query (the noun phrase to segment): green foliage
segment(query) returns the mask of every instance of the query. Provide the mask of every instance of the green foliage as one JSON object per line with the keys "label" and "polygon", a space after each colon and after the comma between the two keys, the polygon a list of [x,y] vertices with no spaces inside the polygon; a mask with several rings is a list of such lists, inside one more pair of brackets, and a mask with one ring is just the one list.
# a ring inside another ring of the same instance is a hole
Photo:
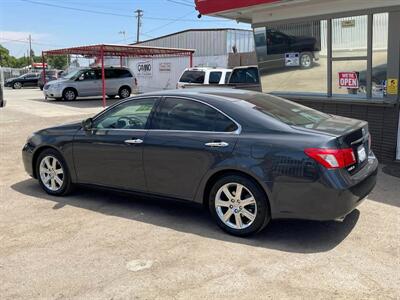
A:
{"label": "green foliage", "polygon": [[[0,66],[7,67],[17,68],[21,68],[31,64],[30,63],[29,58],[25,56],[23,57],[17,58],[11,55],[10,54],[8,49],[0,45]],[[67,56],[51,56],[53,57],[48,57],[47,62],[51,67],[58,69],[66,69],[68,61]],[[31,52],[33,62],[39,63],[43,61],[41,56],[36,56],[33,50]]]}
{"label": "green foliage", "polygon": [[61,56],[51,56],[47,58],[47,62],[52,68],[59,69],[64,69],[66,68],[68,63],[68,59],[67,55],[63,55]]}

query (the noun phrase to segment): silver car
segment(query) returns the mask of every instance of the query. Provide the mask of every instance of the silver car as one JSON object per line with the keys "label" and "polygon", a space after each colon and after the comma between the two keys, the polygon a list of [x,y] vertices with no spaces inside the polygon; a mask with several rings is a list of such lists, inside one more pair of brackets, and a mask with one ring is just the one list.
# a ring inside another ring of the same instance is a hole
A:
{"label": "silver car", "polygon": [[[102,95],[102,91],[101,68],[83,68],[67,74],[60,79],[48,82],[44,86],[43,91],[46,99],[49,98],[54,98],[59,100],[63,99],[69,101],[75,100],[78,97],[98,96]],[[116,67],[107,67],[105,70],[105,82],[106,94],[109,98],[113,98],[118,95],[121,98],[128,98],[132,92],[137,92],[137,80],[128,68]]]}

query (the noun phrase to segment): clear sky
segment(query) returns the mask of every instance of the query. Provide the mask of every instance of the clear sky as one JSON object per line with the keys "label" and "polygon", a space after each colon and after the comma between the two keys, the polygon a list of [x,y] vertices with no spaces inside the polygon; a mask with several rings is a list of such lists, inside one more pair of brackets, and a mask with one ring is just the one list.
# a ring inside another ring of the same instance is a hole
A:
{"label": "clear sky", "polygon": [[194,0],[0,0],[0,43],[11,51],[12,55],[19,57],[27,53],[28,45],[27,41],[28,35],[32,34],[32,47],[36,55],[40,54],[41,50],[46,49],[101,43],[124,43],[124,35],[118,32],[126,31],[126,42],[131,43],[136,40],[136,20],[134,10],[141,9],[145,12],[142,21],[141,40],[147,39],[190,28],[214,28],[229,27],[250,29],[250,25],[242,24],[217,18],[203,16],[200,20],[196,17],[198,13],[194,8]]}

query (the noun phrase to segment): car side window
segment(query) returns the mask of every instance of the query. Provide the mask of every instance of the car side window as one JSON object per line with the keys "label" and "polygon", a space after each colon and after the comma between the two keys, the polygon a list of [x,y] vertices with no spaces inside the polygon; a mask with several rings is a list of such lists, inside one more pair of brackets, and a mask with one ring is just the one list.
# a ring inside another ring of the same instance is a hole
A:
{"label": "car side window", "polygon": [[221,78],[222,74],[222,72],[212,71],[214,72],[210,72],[209,79],[209,84],[218,84]]}
{"label": "car side window", "polygon": [[94,128],[99,129],[145,129],[150,114],[156,102],[157,98],[150,98],[144,99],[133,100],[120,104],[104,114],[94,121]]}
{"label": "car side window", "polygon": [[193,100],[169,97],[165,99],[160,108],[153,118],[152,129],[169,130],[194,131],[226,132],[234,131],[237,129],[237,125],[231,120],[213,108],[205,104]]}
{"label": "car side window", "polygon": [[94,80],[98,79],[98,78],[96,70],[89,70],[83,73],[79,76],[79,80]]}
{"label": "car side window", "polygon": [[232,74],[230,79],[230,83],[247,83],[258,84],[259,82],[259,78],[258,71],[256,67],[251,67],[247,68],[243,68],[235,69]]}
{"label": "car side window", "polygon": [[231,72],[226,72],[225,79],[225,84],[228,84],[229,83],[229,79],[231,74]]}
{"label": "car side window", "polygon": [[132,73],[131,75],[130,71],[123,69],[117,69],[115,70],[116,74],[116,77],[119,78],[127,78],[132,77]]}

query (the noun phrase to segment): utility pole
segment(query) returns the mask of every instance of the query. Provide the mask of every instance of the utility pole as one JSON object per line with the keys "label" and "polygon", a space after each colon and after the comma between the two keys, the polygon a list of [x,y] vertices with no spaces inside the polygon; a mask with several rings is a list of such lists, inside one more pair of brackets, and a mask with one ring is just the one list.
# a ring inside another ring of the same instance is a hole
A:
{"label": "utility pole", "polygon": [[142,24],[141,23],[141,18],[143,15],[143,10],[139,9],[138,9],[134,12],[136,13],[137,23],[137,43],[139,43],[140,39],[140,28]]}
{"label": "utility pole", "polygon": [[29,33],[29,62],[32,67],[32,49],[31,40],[31,36]]}
{"label": "utility pole", "polygon": [[127,44],[126,35],[126,31],[124,30],[120,31],[118,33],[123,35],[124,39],[124,43]]}

